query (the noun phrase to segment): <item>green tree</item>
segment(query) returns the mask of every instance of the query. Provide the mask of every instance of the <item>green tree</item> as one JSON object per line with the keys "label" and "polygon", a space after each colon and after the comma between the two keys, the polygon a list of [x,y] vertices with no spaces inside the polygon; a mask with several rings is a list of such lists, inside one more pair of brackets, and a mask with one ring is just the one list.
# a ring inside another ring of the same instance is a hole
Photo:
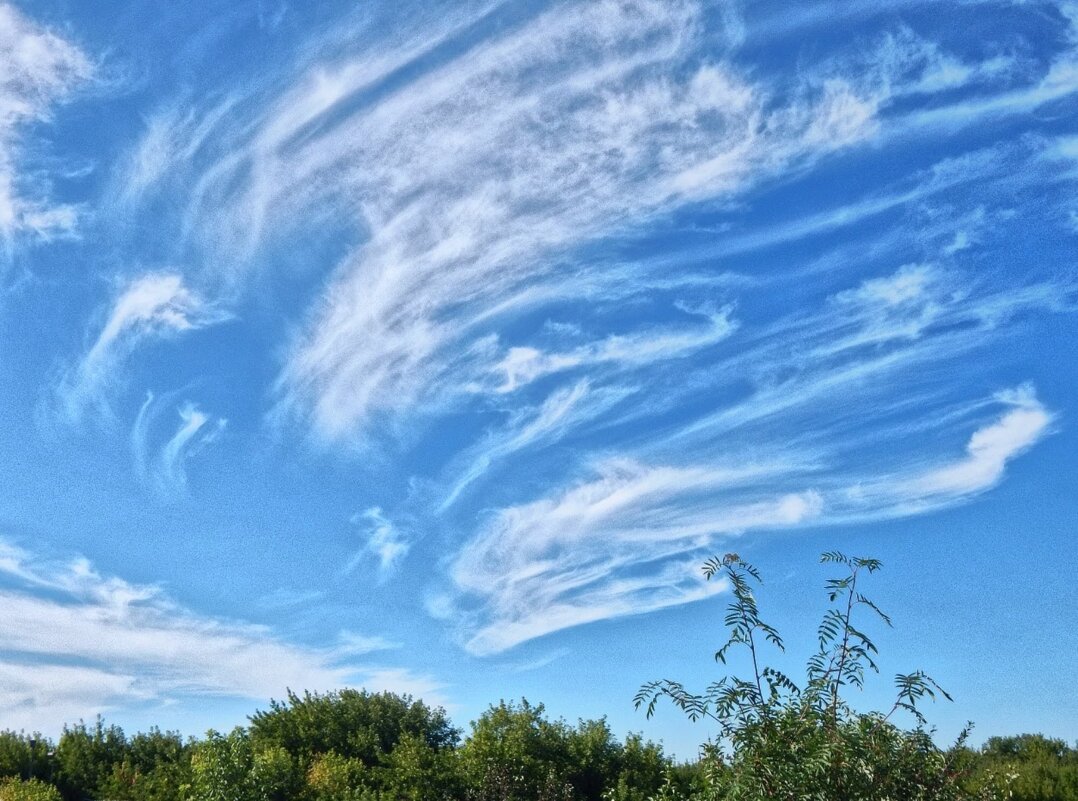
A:
{"label": "green tree", "polygon": [[52,770],[50,752],[52,748],[51,742],[39,733],[27,734],[23,732],[1,731],[0,736],[0,777],[47,778]]}
{"label": "green tree", "polygon": [[386,793],[382,796],[399,801],[438,801],[460,797],[463,789],[456,752],[447,748],[435,749],[424,738],[406,732],[383,761],[380,784]]}
{"label": "green tree", "polygon": [[106,727],[99,716],[92,727],[81,722],[76,725],[64,728],[55,751],[55,781],[66,801],[82,801],[82,799],[99,797],[113,771],[115,765],[121,764],[126,755],[127,743],[123,730],[113,725]]}
{"label": "green tree", "polygon": [[607,775],[602,797],[610,801],[644,801],[658,793],[667,777],[677,787],[688,787],[689,778],[684,768],[678,770],[664,754],[661,746],[643,739],[640,734],[630,733],[619,747],[619,752],[613,772]]}
{"label": "green tree", "polygon": [[1001,777],[1006,781],[1013,801],[1078,801],[1078,749],[1072,749],[1064,740],[1049,738],[1036,734],[1025,734],[1017,736],[989,738],[978,752],[969,752],[968,761],[972,769],[972,777],[968,783],[971,788],[977,789],[999,783]]}
{"label": "green tree", "polygon": [[567,728],[563,722],[552,722],[544,716],[545,707],[541,704],[533,705],[523,698],[520,704],[501,702],[492,706],[473,722],[471,733],[461,750],[461,763],[464,776],[473,797],[485,801],[534,801],[542,797],[555,798],[571,794],[567,780],[569,758]]}
{"label": "green tree", "polygon": [[361,760],[342,756],[333,751],[315,756],[306,774],[307,793],[317,801],[362,801],[365,795],[369,797],[371,781],[367,777],[368,769]]}
{"label": "green tree", "polygon": [[[944,801],[975,797],[962,783],[958,764],[965,731],[955,749],[945,752],[936,747],[925,728],[920,703],[937,696],[948,697],[930,677],[920,671],[896,676],[897,700],[886,713],[857,713],[846,704],[842,691],[848,686],[862,687],[867,671],[877,672],[876,647],[855,614],[862,611],[888,626],[892,621],[860,591],[860,581],[883,566],[877,559],[851,558],[836,552],[823,554],[821,562],[842,567],[843,574],[825,583],[831,605],[817,630],[818,650],[808,661],[805,680],[800,686],[780,670],[762,664],[766,647],[785,648],[779,632],[761,618],[752,585],[763,583],[757,570],[734,553],[706,562],[703,570],[708,581],[720,575],[729,582],[733,597],[724,620],[730,636],[714,657],[724,665],[734,649],[744,649],[751,672],[746,676],[725,676],[698,695],[674,680],[659,680],[644,685],[635,698],[636,707],[645,707],[649,718],[660,699],[668,699],[695,721],[706,717],[718,724],[722,740],[703,755],[703,781],[692,794],[692,799],[752,801],[771,799],[877,801]],[[891,718],[901,710],[911,714],[917,726],[912,730],[901,729]],[[983,797],[992,797],[998,789],[987,784],[976,791]],[[668,788],[666,798],[680,797]]]}
{"label": "green tree", "polygon": [[669,763],[658,746],[631,734],[623,746],[617,739],[605,719],[581,720],[574,726],[547,718],[542,704],[532,705],[525,699],[518,704],[502,702],[492,706],[472,724],[472,731],[460,752],[461,770],[473,797],[501,801],[572,798],[581,801],[641,801],[659,788]]}
{"label": "green tree", "polygon": [[324,694],[306,693],[302,696],[289,692],[285,702],[272,702],[269,710],[258,712],[251,719],[251,738],[257,748],[280,747],[292,756],[299,772],[313,792],[323,798],[328,786],[342,787],[345,781],[348,793],[383,793],[387,799],[420,800],[443,797],[443,788],[456,788],[456,765],[453,754],[460,735],[441,708],[433,708],[409,696],[349,689]]}
{"label": "green tree", "polygon": [[251,737],[257,745],[279,745],[299,760],[305,770],[318,755],[334,752],[340,756],[359,759],[368,767],[378,766],[406,734],[418,738],[435,751],[451,749],[457,744],[461,732],[452,726],[443,709],[429,707],[421,701],[389,692],[372,693],[362,690],[346,689],[325,694],[307,693],[301,696],[290,691],[285,701],[272,701],[269,710],[256,712],[251,718]]}
{"label": "green tree", "polygon": [[172,732],[163,732],[155,728],[148,732],[136,734],[128,741],[123,761],[113,765],[112,772],[99,791],[102,797],[119,801],[183,801],[190,789],[192,780],[191,765],[192,744],[184,740],[180,734]]}
{"label": "green tree", "polygon": [[252,778],[252,770],[254,766],[254,754],[250,738],[244,729],[238,727],[226,736],[212,730],[208,732],[205,738],[195,746],[191,758],[192,780],[191,801],[256,801],[256,793]]}

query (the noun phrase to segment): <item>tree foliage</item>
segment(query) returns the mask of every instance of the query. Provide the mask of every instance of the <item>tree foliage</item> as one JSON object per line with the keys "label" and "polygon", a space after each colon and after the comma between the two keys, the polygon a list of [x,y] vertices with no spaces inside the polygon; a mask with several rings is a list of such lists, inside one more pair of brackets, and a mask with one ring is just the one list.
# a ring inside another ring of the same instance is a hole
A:
{"label": "tree foliage", "polygon": [[[651,717],[659,700],[669,700],[692,720],[709,719],[719,726],[721,741],[703,753],[703,779],[688,797],[703,800],[751,801],[773,799],[950,801],[960,799],[1006,797],[1006,789],[993,777],[975,787],[964,781],[960,762],[968,729],[950,751],[939,750],[926,728],[923,701],[950,697],[922,670],[895,676],[896,700],[887,712],[859,713],[846,704],[844,689],[863,687],[868,673],[878,673],[877,649],[861,618],[891,626],[891,619],[862,592],[863,578],[882,569],[880,561],[829,552],[820,561],[842,571],[825,582],[829,605],[817,629],[817,650],[808,658],[804,678],[799,681],[762,662],[765,648],[784,650],[782,635],[762,618],[753,588],[763,583],[758,570],[735,554],[709,560],[703,568],[706,579],[725,578],[733,593],[723,621],[730,635],[714,656],[722,665],[737,648],[746,652],[751,670],[746,676],[723,676],[699,694],[668,678],[644,684],[633,701]],[[894,715],[906,711],[916,724],[910,731],[895,724]],[[685,798],[667,788],[661,798]]]}
{"label": "tree foliage", "polygon": [[0,801],[61,801],[60,793],[53,785],[34,778],[27,780],[8,778],[0,781]]}

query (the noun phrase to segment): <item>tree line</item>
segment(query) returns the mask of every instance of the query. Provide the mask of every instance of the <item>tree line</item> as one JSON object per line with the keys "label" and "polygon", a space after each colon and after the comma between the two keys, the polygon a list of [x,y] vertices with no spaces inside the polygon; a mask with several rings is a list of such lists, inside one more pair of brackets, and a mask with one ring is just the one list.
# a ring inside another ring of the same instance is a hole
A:
{"label": "tree line", "polygon": [[[128,736],[119,727],[98,722],[67,727],[56,741],[22,732],[0,731],[0,801],[309,801],[625,801],[705,797],[709,771],[732,769],[705,751],[693,762],[679,763],[664,753],[661,746],[632,733],[619,741],[605,720],[580,720],[575,726],[547,716],[541,704],[498,702],[472,723],[467,737],[450,723],[444,712],[405,696],[348,689],[326,694],[295,694],[253,715],[248,726],[195,739],[156,729]],[[1078,798],[1078,750],[1061,740],[1035,735],[991,738],[977,750],[964,747],[947,754],[971,794],[1003,779],[1015,801],[1071,801]]]}

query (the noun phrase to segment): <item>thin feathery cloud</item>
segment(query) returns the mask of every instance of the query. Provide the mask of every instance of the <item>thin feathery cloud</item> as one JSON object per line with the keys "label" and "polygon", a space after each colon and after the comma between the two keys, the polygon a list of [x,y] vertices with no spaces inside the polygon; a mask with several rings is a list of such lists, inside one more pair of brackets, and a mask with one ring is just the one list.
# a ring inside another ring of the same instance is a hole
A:
{"label": "thin feathery cloud", "polygon": [[571,386],[557,389],[548,396],[538,408],[518,410],[512,414],[501,429],[491,434],[464,454],[456,461],[467,465],[458,471],[455,464],[449,471],[455,475],[451,488],[438,508],[439,513],[447,511],[468,488],[499,462],[510,458],[525,450],[556,442],[575,428],[593,421],[614,406],[633,394],[634,390],[628,387],[592,387],[591,382],[585,379]]}
{"label": "thin feathery cloud", "polygon": [[910,112],[896,119],[891,132],[896,135],[915,134],[927,131],[937,135],[942,131],[954,130],[981,122],[1025,113],[1078,94],[1078,6],[1070,2],[1062,2],[1057,7],[1066,27],[1063,32],[1069,45],[1053,58],[1043,76],[1033,85],[1010,88],[991,94],[985,93],[949,104]]}
{"label": "thin feathery cloud", "polygon": [[[535,637],[574,625],[627,614],[641,613],[701,598],[719,589],[700,583],[684,565],[696,558],[717,534],[733,535],[751,529],[796,525],[821,514],[821,499],[814,491],[759,493],[750,488],[770,475],[796,473],[797,465],[767,464],[732,467],[651,467],[624,460],[598,465],[598,477],[538,501],[501,510],[459,553],[450,570],[455,588],[464,595],[479,597],[483,604],[470,625],[465,647],[474,654],[494,653]],[[735,501],[724,503],[724,496],[739,488],[745,493]]]}
{"label": "thin feathery cloud", "polygon": [[161,444],[152,439],[160,427],[162,412],[172,405],[156,402],[152,393],[148,393],[132,428],[131,439],[136,471],[140,479],[152,486],[161,497],[168,498],[184,492],[187,486],[186,462],[218,439],[226,429],[228,420],[207,414],[189,400],[174,409],[179,417],[179,424]]}
{"label": "thin feathery cloud", "polygon": [[357,529],[364,542],[364,548],[353,557],[344,569],[344,574],[351,574],[363,563],[372,559],[376,562],[379,577],[383,581],[387,580],[411,548],[412,538],[396,523],[388,518],[380,507],[372,507],[353,516],[352,523]]}
{"label": "thin feathery cloud", "polygon": [[[338,220],[351,220],[367,238],[345,257],[294,346],[280,379],[280,416],[302,419],[324,440],[351,439],[376,416],[453,402],[488,370],[480,343],[501,317],[520,312],[501,303],[510,297],[554,292],[567,276],[546,258],[622,226],[694,199],[730,195],[796,164],[803,164],[870,136],[872,111],[841,80],[800,94],[773,110],[768,87],[751,84],[728,64],[696,63],[703,17],[697,3],[613,0],[553,8],[420,72],[403,87],[384,87],[386,63],[370,55],[325,66],[307,76],[273,103],[233,144],[232,151],[204,169],[197,181],[188,232],[194,241],[227,245],[227,232],[244,232],[238,254],[268,245],[283,228],[330,205]],[[595,279],[614,287],[622,278],[614,271]]]}
{"label": "thin feathery cloud", "polygon": [[495,654],[525,641],[580,624],[692,602],[715,590],[693,580],[689,566],[730,537],[751,531],[907,516],[962,503],[998,484],[1007,465],[1048,433],[1053,417],[1036,398],[1033,388],[1027,385],[995,395],[995,402],[1011,407],[1002,417],[977,429],[969,439],[965,457],[927,467],[908,465],[897,471],[850,477],[866,467],[809,464],[792,461],[729,469],[709,467],[650,467],[623,460],[598,466],[599,477],[527,504],[503,508],[469,541],[453,563],[450,574],[456,596],[446,598],[443,613],[461,626],[465,648],[475,654]]}
{"label": "thin feathery cloud", "polygon": [[866,476],[845,486],[839,480],[828,495],[836,522],[850,522],[917,515],[963,503],[995,487],[1003,478],[1009,464],[1052,432],[1056,416],[1040,402],[1032,385],[1024,384],[1018,387],[996,393],[988,402],[977,406],[1002,406],[1007,410],[994,419],[982,422],[969,437],[962,456],[957,458],[939,456],[926,464],[924,457],[898,470],[873,477]]}
{"label": "thin feathery cloud", "polygon": [[854,201],[788,220],[773,221],[764,227],[744,232],[733,230],[705,247],[672,252],[665,257],[680,260],[700,259],[715,260],[748,255],[780,246],[821,237],[868,223],[876,218],[920,204],[951,190],[999,176],[1014,159],[1012,148],[997,146],[945,159],[897,183]]}
{"label": "thin feathery cloud", "polygon": [[7,612],[0,623],[0,639],[4,644],[0,664],[0,677],[19,676],[17,680],[2,682],[6,690],[0,694],[0,711],[6,720],[33,718],[34,727],[54,727],[123,704],[209,696],[264,700],[281,696],[288,687],[329,690],[353,683],[396,690],[437,691],[431,679],[401,671],[355,664],[356,640],[320,649],[293,645],[275,636],[269,628],[204,616],[174,604],[157,586],[131,584],[120,578],[101,576],[87,561],[51,562],[0,539],[0,575],[5,579],[0,598]]}
{"label": "thin feathery cloud", "polygon": [[652,331],[629,335],[612,335],[603,340],[587,344],[562,353],[546,353],[534,347],[510,347],[504,358],[492,368],[496,374],[505,376],[495,390],[499,393],[513,392],[525,385],[549,375],[586,368],[614,365],[628,370],[655,362],[686,357],[696,351],[721,341],[736,331],[736,323],[730,321],[728,310],[711,317],[710,324],[697,330]]}
{"label": "thin feathery cloud", "polygon": [[49,120],[52,107],[70,97],[77,87],[90,79],[94,72],[92,62],[77,46],[33,22],[8,3],[0,3],[0,244],[9,256],[17,237],[24,234],[44,240],[71,233],[77,224],[78,212],[74,206],[50,203],[22,170],[24,156],[20,135],[20,127]]}
{"label": "thin feathery cloud", "polygon": [[222,322],[230,316],[187,287],[181,275],[176,273],[158,272],[145,274],[128,282],[113,300],[103,324],[89,348],[67,372],[57,388],[61,409],[72,423],[80,420],[88,408],[108,417],[110,413],[109,400],[126,382],[124,366],[143,343],[173,337]]}
{"label": "thin feathery cloud", "polygon": [[1038,400],[1032,385],[1024,385],[1013,390],[999,394],[996,399],[1012,408],[993,423],[979,429],[972,434],[967,445],[965,458],[953,463],[930,471],[912,481],[908,490],[928,497],[963,498],[990,489],[1002,479],[1006,465],[1013,459],[1033,446],[1050,431],[1054,416]]}
{"label": "thin feathery cloud", "polygon": [[[557,275],[545,275],[534,259],[582,241],[604,229],[701,197],[733,197],[771,176],[802,167],[827,153],[871,139],[880,127],[879,112],[904,94],[940,92],[1006,77],[1001,62],[962,64],[905,30],[892,37],[873,55],[873,73],[853,81],[818,70],[818,83],[806,82],[792,102],[776,108],[771,100],[771,86],[748,83],[726,64],[701,67],[679,86],[668,79],[648,81],[646,67],[671,64],[692,52],[694,31],[690,4],[665,14],[649,6],[645,14],[620,16],[605,4],[581,13],[580,20],[603,13],[607,26],[625,26],[624,42],[643,38],[645,30],[666,46],[623,55],[633,70],[621,72],[619,62],[601,71],[602,82],[578,94],[577,62],[588,55],[589,35],[572,29],[575,15],[560,15],[556,22],[540,18],[515,40],[514,61],[487,71],[480,56],[465,69],[419,81],[402,105],[410,113],[389,118],[407,126],[414,116],[427,120],[429,108],[440,112],[415,141],[394,126],[394,140],[373,162],[402,165],[385,181],[408,198],[400,208],[389,208],[393,195],[381,195],[362,209],[372,237],[341,270],[282,377],[285,406],[307,413],[316,430],[329,439],[347,438],[373,414],[399,408],[403,399],[452,398],[457,376],[475,370],[468,342],[486,297],[518,292],[522,287],[563,280]],[[505,94],[499,114],[481,115],[489,121],[489,133],[466,140],[445,162],[451,171],[428,159],[448,142],[462,142],[454,129],[457,98],[472,97],[482,106]],[[515,115],[507,88],[515,80],[511,68],[526,58],[567,77],[555,101],[547,88],[532,96],[524,85],[511,94],[525,117]],[[579,37],[578,57],[568,65],[550,62],[546,51],[533,55],[533,38],[549,24],[554,38]],[[395,97],[348,127],[359,137],[332,140],[372,143],[384,137],[368,131],[383,114],[395,111]],[[532,345],[515,346],[503,367],[540,370],[547,363]],[[588,181],[566,183],[565,159],[588,165]],[[497,186],[480,180],[493,166],[503,175],[520,176]],[[530,142],[531,120],[558,120]],[[364,149],[351,144],[340,154],[365,161]],[[844,224],[843,219],[815,220],[818,228]],[[463,287],[483,286],[484,298],[475,298]],[[911,203],[915,196],[892,198],[891,204]],[[553,153],[544,146],[548,139],[562,145]],[[637,175],[649,175],[647,186],[637,184]],[[497,389],[517,386],[512,376]],[[528,270],[514,277],[513,263]],[[883,208],[859,210],[862,215],[881,212]],[[500,54],[505,41],[490,46]],[[451,104],[442,93],[452,87]],[[443,186],[456,190],[444,198]]]}
{"label": "thin feathery cloud", "polygon": [[[806,170],[824,156],[877,137],[889,109],[903,99],[1008,85],[1013,76],[1004,57],[965,61],[902,26],[870,46],[809,67],[793,81],[748,77],[729,61],[699,58],[704,16],[698,3],[613,0],[549,9],[452,53],[444,47],[481,15],[457,17],[388,47],[314,60],[299,77],[281,76],[282,91],[239,104],[222,118],[219,105],[206,110],[200,123],[186,117],[179,145],[162,146],[162,125],[152,125],[134,164],[150,164],[131,185],[193,183],[182,235],[192,244],[234,253],[236,267],[214,277],[218,285],[250,280],[243,265],[303,220],[335,220],[362,239],[344,256],[304,321],[279,377],[275,422],[298,422],[324,442],[357,442],[376,420],[396,420],[401,434],[405,416],[469,405],[491,369],[515,371],[490,391],[517,387],[516,373],[545,373],[602,356],[603,339],[582,347],[581,353],[546,353],[523,332],[507,354],[492,354],[489,343],[503,325],[544,304],[569,296],[579,274],[569,253],[593,240],[699,199],[734,199],[771,178]],[[804,221],[783,234],[791,239],[840,227],[947,189],[943,181]],[[597,292],[615,292],[627,279],[624,270],[595,264],[587,279]],[[646,331],[619,334],[648,348]],[[220,147],[207,147],[209,129]]]}

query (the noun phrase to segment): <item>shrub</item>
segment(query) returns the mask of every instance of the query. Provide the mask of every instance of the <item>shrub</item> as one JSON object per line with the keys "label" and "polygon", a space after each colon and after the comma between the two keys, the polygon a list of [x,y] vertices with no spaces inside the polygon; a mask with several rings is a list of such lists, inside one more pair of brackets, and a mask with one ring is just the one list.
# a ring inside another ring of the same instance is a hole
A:
{"label": "shrub", "polygon": [[61,796],[58,790],[52,785],[36,779],[24,780],[8,778],[0,781],[0,801],[61,801]]}
{"label": "shrub", "polygon": [[[633,701],[651,717],[659,700],[666,698],[695,721],[706,717],[719,725],[720,742],[704,749],[701,758],[703,768],[696,788],[686,796],[667,786],[656,798],[707,801],[754,801],[773,798],[806,801],[939,801],[997,797],[1001,792],[996,782],[986,782],[974,791],[966,788],[958,762],[969,729],[963,732],[956,747],[944,752],[934,744],[919,706],[923,700],[948,695],[923,671],[895,676],[897,698],[888,712],[857,713],[846,704],[842,691],[849,686],[863,687],[867,671],[877,672],[876,647],[854,616],[861,611],[890,626],[891,620],[858,589],[860,580],[883,567],[877,559],[851,558],[834,551],[823,555],[821,562],[842,567],[843,575],[828,580],[825,587],[831,604],[817,630],[819,649],[808,660],[804,682],[798,683],[776,668],[761,666],[762,651],[768,646],[784,650],[781,634],[761,618],[752,586],[763,582],[757,570],[734,553],[706,562],[703,570],[708,581],[720,575],[729,582],[733,596],[725,618],[730,637],[714,656],[722,664],[736,647],[746,650],[753,671],[746,677],[726,676],[696,695],[671,679],[644,684]],[[916,728],[903,730],[891,720],[900,710],[912,714]]]}

